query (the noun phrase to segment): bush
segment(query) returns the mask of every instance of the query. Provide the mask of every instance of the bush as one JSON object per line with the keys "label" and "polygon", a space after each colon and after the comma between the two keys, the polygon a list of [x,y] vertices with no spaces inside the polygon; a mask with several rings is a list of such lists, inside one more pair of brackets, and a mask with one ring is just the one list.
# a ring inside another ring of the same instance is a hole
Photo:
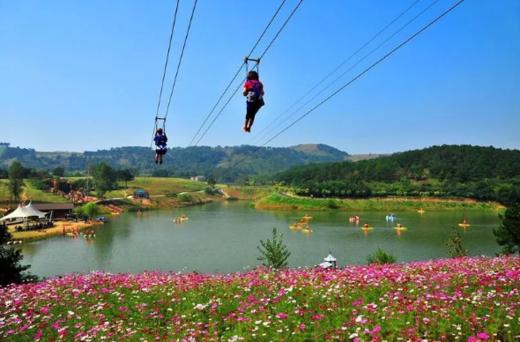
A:
{"label": "bush", "polygon": [[178,200],[185,203],[190,203],[193,201],[193,197],[190,194],[184,193],[177,195]]}
{"label": "bush", "polygon": [[453,258],[467,256],[468,254],[468,250],[464,248],[462,238],[462,236],[457,228],[454,228],[452,231],[446,244],[448,251],[449,256]]}
{"label": "bush", "polygon": [[503,254],[507,254],[520,253],[520,203],[516,203],[505,211],[504,216],[500,215],[501,221],[502,221],[499,227],[493,230],[496,240],[499,245],[503,246],[502,251]]}
{"label": "bush", "polygon": [[388,264],[395,263],[396,261],[396,257],[386,252],[380,248],[378,248],[375,253],[371,254],[367,258],[369,264]]}
{"label": "bush", "polygon": [[263,261],[263,265],[267,267],[275,269],[279,269],[288,266],[287,260],[291,254],[287,247],[283,242],[283,233],[278,233],[276,228],[273,228],[272,235],[272,240],[267,239],[265,242],[262,239],[260,242],[260,246],[256,246],[262,255],[256,259]]}
{"label": "bush", "polygon": [[81,207],[81,211],[84,215],[90,219],[92,219],[101,212],[100,207],[96,204],[92,202],[86,204]]}
{"label": "bush", "polygon": [[39,190],[46,191],[47,191],[51,188],[50,184],[50,180],[46,179],[31,179],[30,182],[31,186]]}
{"label": "bush", "polygon": [[331,199],[327,201],[327,207],[330,209],[339,209],[340,207],[336,201]]}
{"label": "bush", "polygon": [[205,188],[205,193],[208,195],[220,195],[220,192],[218,188],[214,188],[214,187],[209,186]]}

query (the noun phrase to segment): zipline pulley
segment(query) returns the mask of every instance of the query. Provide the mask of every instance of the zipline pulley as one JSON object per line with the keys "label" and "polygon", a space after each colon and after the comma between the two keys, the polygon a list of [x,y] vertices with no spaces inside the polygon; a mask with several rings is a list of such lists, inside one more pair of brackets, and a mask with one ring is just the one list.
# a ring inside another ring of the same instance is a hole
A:
{"label": "zipline pulley", "polygon": [[254,64],[251,70],[256,69],[259,74],[259,70],[260,58],[254,59],[256,58],[249,58],[247,55],[244,59],[244,62],[246,70],[246,76],[249,71],[249,62],[254,62]]}
{"label": "zipline pulley", "polygon": [[[166,129],[166,117],[160,117],[156,116],[155,119],[155,132],[158,128],[162,128],[164,133]],[[162,121],[162,125],[158,123]]]}

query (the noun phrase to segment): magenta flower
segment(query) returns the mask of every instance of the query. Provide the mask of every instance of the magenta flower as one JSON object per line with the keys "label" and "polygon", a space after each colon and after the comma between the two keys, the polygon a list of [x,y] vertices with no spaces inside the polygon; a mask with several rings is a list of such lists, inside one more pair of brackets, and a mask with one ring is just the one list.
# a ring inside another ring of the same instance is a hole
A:
{"label": "magenta flower", "polygon": [[322,319],[326,316],[320,314],[316,314],[312,316],[312,320],[317,321],[323,320]]}
{"label": "magenta flower", "polygon": [[382,327],[378,325],[376,326],[370,331],[369,332],[370,335],[374,335],[380,332],[382,328],[380,328]]}
{"label": "magenta flower", "polygon": [[281,312],[281,313],[276,314],[276,317],[279,319],[283,320],[287,319],[288,315],[285,313]]}
{"label": "magenta flower", "polygon": [[[301,340],[396,341],[400,336],[404,340],[418,341],[426,337],[433,341],[452,341],[487,342],[495,338],[488,331],[495,332],[497,326],[507,328],[511,337],[520,335],[520,328],[516,323],[520,300],[520,257],[512,256],[499,258],[471,257],[387,265],[359,265],[325,271],[305,268],[276,271],[259,268],[242,273],[219,275],[149,272],[138,274],[112,274],[100,272],[67,275],[33,284],[14,285],[0,288],[0,340],[73,340],[172,340],[199,341],[224,339],[232,341],[273,340]],[[406,320],[406,325],[394,323]],[[132,317],[125,317],[132,310]]]}
{"label": "magenta flower", "polygon": [[490,335],[486,334],[488,333],[483,332],[479,332],[477,335],[478,339],[486,341],[487,340],[490,338]]}

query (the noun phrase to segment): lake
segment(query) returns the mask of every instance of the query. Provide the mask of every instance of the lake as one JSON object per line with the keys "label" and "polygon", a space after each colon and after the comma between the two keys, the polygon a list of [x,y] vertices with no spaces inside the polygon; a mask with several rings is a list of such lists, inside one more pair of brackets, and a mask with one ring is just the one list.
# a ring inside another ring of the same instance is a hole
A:
{"label": "lake", "polygon": [[[259,240],[270,238],[273,226],[284,233],[284,240],[291,252],[290,266],[312,266],[318,264],[331,251],[341,265],[366,262],[366,256],[380,247],[396,256],[398,261],[423,260],[447,256],[446,240],[453,226],[462,232],[464,245],[472,255],[493,255],[500,250],[491,230],[499,224],[497,214],[472,210],[427,212],[421,215],[415,212],[397,212],[398,221],[409,229],[398,235],[394,229],[395,223],[386,223],[384,212],[312,212],[313,219],[311,223],[313,233],[307,234],[289,229],[289,225],[303,216],[304,212],[259,211],[246,202],[225,202],[187,208],[144,212],[144,214],[126,213],[95,229],[97,234],[95,239],[73,238],[63,236],[27,243],[21,246],[24,256],[24,262],[32,265],[31,272],[40,276],[51,276],[74,272],[84,273],[94,270],[103,270],[109,272],[141,272],[145,270],[180,271],[194,271],[216,273],[240,271],[259,264],[257,260]],[[366,233],[354,224],[348,223],[348,215],[361,215],[361,224],[367,223],[374,226],[374,230]],[[173,224],[173,218],[182,214],[189,215],[189,220],[183,224]],[[472,224],[466,231],[456,226],[464,217]]]}

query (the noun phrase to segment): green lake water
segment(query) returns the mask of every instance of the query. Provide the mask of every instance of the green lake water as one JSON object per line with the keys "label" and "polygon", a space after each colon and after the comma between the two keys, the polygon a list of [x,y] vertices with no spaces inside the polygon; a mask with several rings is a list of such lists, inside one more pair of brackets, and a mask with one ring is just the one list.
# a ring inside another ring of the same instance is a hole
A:
{"label": "green lake water", "polygon": [[[365,263],[367,255],[380,247],[396,256],[399,261],[423,260],[447,256],[446,241],[451,229],[465,218],[472,224],[466,231],[460,228],[465,246],[471,255],[493,255],[499,250],[491,230],[500,223],[496,214],[482,211],[449,211],[427,212],[422,215],[415,212],[397,212],[398,221],[409,229],[397,235],[394,229],[395,223],[386,223],[384,212],[311,212],[313,233],[307,235],[299,231],[291,231],[288,225],[303,216],[303,212],[258,211],[245,202],[226,202],[188,208],[146,212],[142,215],[128,213],[110,219],[110,222],[96,228],[96,238],[90,241],[83,238],[58,237],[27,243],[21,246],[24,256],[24,262],[32,265],[31,272],[40,276],[51,276],[74,272],[84,273],[94,270],[103,270],[109,272],[141,272],[145,270],[180,271],[194,271],[216,273],[240,271],[258,265],[256,247],[261,239],[270,238],[273,226],[284,232],[284,239],[291,252],[290,266],[312,266],[318,264],[330,251],[337,257],[339,265]],[[366,234],[358,226],[348,223],[348,215],[361,215],[361,224],[366,223],[374,226],[374,230]],[[182,224],[173,224],[173,218],[183,213],[189,216],[189,222]]]}

